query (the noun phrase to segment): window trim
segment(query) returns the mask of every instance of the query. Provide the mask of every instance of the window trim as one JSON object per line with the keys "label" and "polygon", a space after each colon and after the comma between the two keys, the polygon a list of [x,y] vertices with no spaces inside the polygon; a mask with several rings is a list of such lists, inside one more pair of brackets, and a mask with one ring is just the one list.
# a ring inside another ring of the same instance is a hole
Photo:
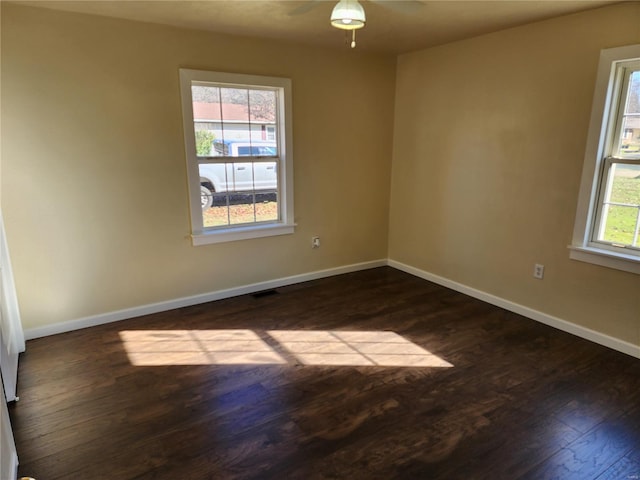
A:
{"label": "window trim", "polygon": [[[292,92],[291,80],[287,78],[188,69],[180,68],[179,72],[188,185],[192,244],[195,246],[294,233],[293,179]],[[258,89],[275,88],[279,90],[278,101],[278,137],[275,141],[279,144],[278,196],[279,220],[267,223],[245,224],[234,225],[222,228],[218,227],[210,229],[203,227],[200,194],[199,158],[196,153],[194,121],[191,89],[192,83],[205,82],[221,85],[239,86]]]}
{"label": "window trim", "polygon": [[614,100],[615,92],[620,90],[620,85],[615,84],[615,75],[618,64],[640,59],[640,44],[601,50],[592,107],[575,221],[572,242],[569,247],[571,259],[590,263],[633,273],[640,274],[640,256],[619,250],[613,250],[592,242],[592,233],[596,227],[596,218],[601,185],[608,154],[611,150],[613,141],[612,135],[618,112],[611,110],[618,108]]}

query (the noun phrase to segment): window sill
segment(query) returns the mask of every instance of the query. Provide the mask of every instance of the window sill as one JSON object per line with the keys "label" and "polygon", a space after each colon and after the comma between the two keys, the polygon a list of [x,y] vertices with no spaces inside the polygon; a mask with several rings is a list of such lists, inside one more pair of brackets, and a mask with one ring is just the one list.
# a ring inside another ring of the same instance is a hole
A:
{"label": "window sill", "polygon": [[244,227],[236,227],[225,229],[218,229],[204,232],[200,234],[195,234],[191,235],[193,246],[197,246],[257,238],[290,234],[294,233],[295,228],[295,224],[279,224],[258,225],[260,226],[253,225]]}
{"label": "window sill", "polygon": [[569,246],[571,259],[594,264],[631,273],[640,274],[640,257],[636,256],[592,247],[574,246]]}

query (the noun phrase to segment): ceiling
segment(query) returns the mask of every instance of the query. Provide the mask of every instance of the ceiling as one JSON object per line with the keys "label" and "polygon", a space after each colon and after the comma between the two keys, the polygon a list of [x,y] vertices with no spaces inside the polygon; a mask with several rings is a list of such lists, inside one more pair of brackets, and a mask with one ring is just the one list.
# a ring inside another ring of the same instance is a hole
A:
{"label": "ceiling", "polygon": [[[337,0],[172,0],[64,1],[48,0],[32,1],[20,0],[15,3],[204,30],[282,40],[304,44],[349,49],[344,32],[330,26],[329,17]],[[360,0],[367,14],[367,25],[357,33],[357,49],[361,51],[400,54],[536,21],[595,8],[618,2],[618,0],[497,0],[491,1],[467,0]]]}

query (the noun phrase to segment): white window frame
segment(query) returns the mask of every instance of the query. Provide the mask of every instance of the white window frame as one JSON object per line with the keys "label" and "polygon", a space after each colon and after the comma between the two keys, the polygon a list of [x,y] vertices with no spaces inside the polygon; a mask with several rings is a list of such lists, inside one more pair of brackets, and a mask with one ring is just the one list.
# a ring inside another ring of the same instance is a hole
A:
{"label": "white window frame", "polygon": [[[640,256],[638,252],[593,241],[604,190],[605,189],[615,141],[620,133],[616,129],[621,91],[617,72],[620,64],[640,60],[640,44],[601,50],[593,101],[580,189],[572,242],[570,246],[570,258],[577,260],[633,273],[640,274]],[[622,156],[620,160],[628,160]]]}
{"label": "white window frame", "polygon": [[[179,69],[183,120],[191,221],[191,238],[194,246],[294,233],[293,183],[292,112],[291,80],[286,78],[186,69]],[[279,162],[278,163],[278,221],[265,223],[232,225],[222,228],[218,227],[210,228],[203,227],[200,186],[199,161],[196,149],[191,85],[203,82],[210,83],[216,86],[227,86],[239,88],[278,88],[277,125]]]}
{"label": "white window frame", "polygon": [[266,139],[269,140],[275,140],[276,132],[275,126],[266,126]]}

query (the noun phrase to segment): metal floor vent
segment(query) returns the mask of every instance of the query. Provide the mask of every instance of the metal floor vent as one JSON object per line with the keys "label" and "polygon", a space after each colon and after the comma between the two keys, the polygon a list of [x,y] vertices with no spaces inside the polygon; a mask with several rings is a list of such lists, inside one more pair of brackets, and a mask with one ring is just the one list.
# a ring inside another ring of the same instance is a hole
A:
{"label": "metal floor vent", "polygon": [[252,296],[257,299],[269,296],[275,295],[279,293],[277,290],[273,289],[268,289],[270,290],[266,290],[254,293]]}

